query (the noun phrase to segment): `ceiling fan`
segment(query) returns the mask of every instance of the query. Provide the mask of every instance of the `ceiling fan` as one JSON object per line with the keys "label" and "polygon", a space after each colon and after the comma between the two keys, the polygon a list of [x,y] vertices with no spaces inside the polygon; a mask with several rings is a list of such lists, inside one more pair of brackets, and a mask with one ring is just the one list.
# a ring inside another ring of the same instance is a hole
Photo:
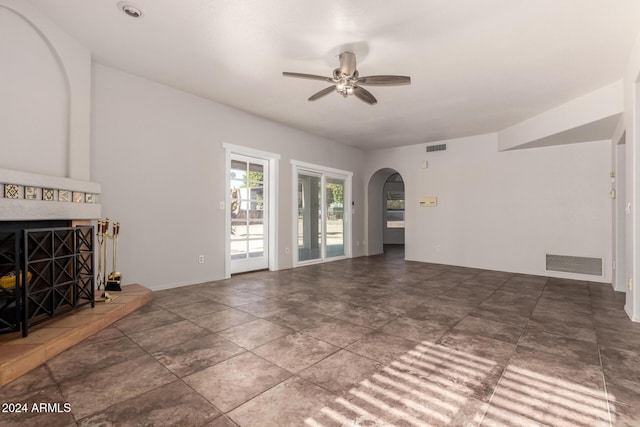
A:
{"label": "ceiling fan", "polygon": [[354,53],[346,51],[339,55],[340,66],[333,71],[333,77],[326,77],[317,75],[289,72],[283,72],[283,76],[325,81],[333,84],[308,98],[309,101],[314,101],[329,94],[335,90],[346,98],[348,95],[354,95],[359,99],[367,103],[372,105],[377,103],[376,98],[367,90],[360,86],[365,85],[373,85],[384,86],[403,85],[411,83],[409,76],[382,75],[372,76],[360,77],[356,66],[356,58]]}

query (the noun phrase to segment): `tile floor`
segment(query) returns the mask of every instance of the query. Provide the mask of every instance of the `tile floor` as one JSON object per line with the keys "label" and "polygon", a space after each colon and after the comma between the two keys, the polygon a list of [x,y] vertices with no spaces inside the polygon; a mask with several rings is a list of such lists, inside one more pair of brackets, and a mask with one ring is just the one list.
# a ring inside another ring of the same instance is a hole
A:
{"label": "tile floor", "polygon": [[31,326],[27,337],[23,338],[21,332],[9,333],[0,335],[0,387],[11,382],[62,352],[79,343],[116,321],[121,319],[152,300],[152,291],[136,284],[122,286],[122,291],[114,294],[115,300],[108,302],[96,302],[95,308],[88,305],[78,308],[66,314],[59,315],[35,326]]}
{"label": "tile floor", "polygon": [[[297,426],[636,426],[640,425],[640,324],[631,323],[623,311],[624,295],[612,291],[610,285],[404,261],[397,251],[381,256],[353,259],[284,271],[243,274],[224,281],[155,292],[153,302],[0,389],[0,403],[28,403],[29,413],[0,413],[0,425],[45,426]],[[32,412],[32,403],[61,403],[42,412]],[[65,413],[63,403],[69,403],[71,411]]]}

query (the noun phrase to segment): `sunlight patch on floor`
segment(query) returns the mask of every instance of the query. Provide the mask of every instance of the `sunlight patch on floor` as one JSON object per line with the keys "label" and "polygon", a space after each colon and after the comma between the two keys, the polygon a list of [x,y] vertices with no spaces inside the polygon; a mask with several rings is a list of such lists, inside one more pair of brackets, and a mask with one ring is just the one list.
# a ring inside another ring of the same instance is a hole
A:
{"label": "sunlight patch on floor", "polygon": [[[350,391],[305,420],[305,425],[312,427],[373,427],[459,425],[505,426],[538,423],[553,425],[610,425],[609,407],[604,392],[519,367],[509,365],[497,382],[501,368],[495,361],[427,342],[423,342],[362,381]],[[495,389],[488,402],[478,401],[485,389]]]}
{"label": "sunlight patch on floor", "polygon": [[306,425],[311,427],[330,426],[359,426],[392,427],[398,425],[423,426],[452,424],[454,415],[470,400],[465,394],[473,391],[464,384],[456,384],[454,379],[446,377],[446,371],[465,378],[465,384],[482,385],[482,379],[497,364],[493,361],[474,356],[470,357],[464,353],[425,342],[406,353],[361,382],[347,394],[335,400],[332,404],[325,407],[313,417],[306,420]]}
{"label": "sunlight patch on floor", "polygon": [[[391,380],[385,376],[378,374],[374,374],[373,379],[387,386],[392,387],[402,392],[408,393],[420,400],[429,402],[430,405],[435,405],[442,408],[446,411],[450,412],[454,412],[457,408],[455,404],[451,404],[444,401],[417,389],[399,382]],[[455,397],[455,394],[451,392],[450,397]]]}
{"label": "sunlight patch on floor", "polygon": [[514,416],[521,416],[542,423],[552,425],[579,425],[590,424],[594,422],[598,425],[609,425],[609,407],[603,391],[598,391],[578,384],[545,375],[518,367],[509,366],[505,372],[494,395],[491,400],[491,408],[486,417],[488,420],[510,422]]}
{"label": "sunlight patch on floor", "polygon": [[[413,410],[420,412],[438,419],[441,421],[448,423],[451,419],[437,411],[433,410],[426,406],[417,403],[410,398],[408,398],[370,382],[369,380],[366,380],[361,383],[364,387],[371,389],[372,392],[385,397],[402,404]],[[349,392],[359,397],[358,391],[356,390],[352,390]],[[455,408],[449,404],[450,410],[455,410]],[[404,414],[400,414],[401,419]]]}

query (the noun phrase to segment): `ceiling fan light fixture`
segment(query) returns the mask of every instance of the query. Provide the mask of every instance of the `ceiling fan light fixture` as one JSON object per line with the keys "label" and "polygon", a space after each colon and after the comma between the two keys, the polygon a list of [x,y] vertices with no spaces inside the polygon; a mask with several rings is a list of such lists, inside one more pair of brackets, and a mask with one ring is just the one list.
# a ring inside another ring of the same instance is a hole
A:
{"label": "ceiling fan light fixture", "polygon": [[138,18],[142,17],[143,13],[141,9],[135,5],[131,3],[127,2],[119,2],[117,5],[118,9],[120,10],[128,16],[134,18]]}
{"label": "ceiling fan light fixture", "polygon": [[291,72],[282,72],[283,76],[318,80],[332,83],[332,85],[313,94],[307,101],[314,101],[327,95],[334,90],[345,98],[352,95],[370,105],[377,104],[377,99],[361,85],[392,86],[410,84],[411,80],[409,76],[384,75],[380,75],[360,77],[358,70],[356,68],[356,59],[354,53],[346,51],[340,54],[340,67],[333,70],[333,77],[325,77],[317,75]]}

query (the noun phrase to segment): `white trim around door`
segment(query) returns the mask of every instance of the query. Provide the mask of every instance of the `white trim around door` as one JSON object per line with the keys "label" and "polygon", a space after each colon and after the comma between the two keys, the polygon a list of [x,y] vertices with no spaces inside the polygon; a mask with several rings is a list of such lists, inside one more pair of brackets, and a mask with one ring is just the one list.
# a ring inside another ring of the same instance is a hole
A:
{"label": "white trim around door", "polygon": [[278,209],[277,200],[278,166],[281,155],[232,144],[222,143],[225,150],[225,193],[225,254],[225,277],[229,278],[233,272],[231,260],[231,237],[232,233],[231,216],[231,209],[232,199],[230,191],[231,185],[231,162],[234,156],[256,159],[256,163],[263,163],[267,171],[265,178],[265,217],[265,224],[267,246],[265,250],[268,259],[266,264],[271,271],[276,270],[278,264],[277,253],[277,225]]}

